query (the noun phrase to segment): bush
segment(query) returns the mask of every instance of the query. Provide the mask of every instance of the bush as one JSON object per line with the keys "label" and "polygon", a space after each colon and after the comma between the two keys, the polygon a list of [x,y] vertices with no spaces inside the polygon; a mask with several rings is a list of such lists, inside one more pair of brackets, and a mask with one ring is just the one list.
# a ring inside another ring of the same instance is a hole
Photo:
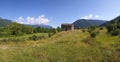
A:
{"label": "bush", "polygon": [[51,37],[53,35],[50,33],[49,32],[48,37]]}
{"label": "bush", "polygon": [[99,32],[91,32],[90,35],[92,38],[95,38],[98,33]]}
{"label": "bush", "polygon": [[7,37],[6,39],[1,39],[0,42],[7,42],[8,41]]}
{"label": "bush", "polygon": [[44,39],[46,37],[42,35],[43,36],[38,36],[34,35],[28,38],[30,40],[35,40],[33,41]]}
{"label": "bush", "polygon": [[35,35],[32,36],[28,38],[31,40],[37,41],[35,40],[37,40],[37,36]]}
{"label": "bush", "polygon": [[110,32],[112,36],[116,36],[120,34],[120,30],[119,29],[115,29],[117,30],[114,30]]}
{"label": "bush", "polygon": [[100,27],[99,30],[103,30],[103,27]]}
{"label": "bush", "polygon": [[38,40],[44,39],[46,37],[44,36],[38,36],[37,39]]}
{"label": "bush", "polygon": [[84,28],[82,31],[83,32],[85,32]]}
{"label": "bush", "polygon": [[81,27],[76,28],[79,30],[80,28]]}

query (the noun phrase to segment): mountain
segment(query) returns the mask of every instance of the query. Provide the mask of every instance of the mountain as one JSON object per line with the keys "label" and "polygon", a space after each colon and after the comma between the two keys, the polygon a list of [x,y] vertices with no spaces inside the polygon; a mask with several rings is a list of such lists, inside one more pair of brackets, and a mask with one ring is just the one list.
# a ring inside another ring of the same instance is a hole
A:
{"label": "mountain", "polygon": [[108,21],[104,23],[99,26],[106,26],[110,24],[110,21]]}
{"label": "mountain", "polygon": [[0,27],[4,27],[10,24],[11,23],[13,22],[10,20],[0,18]]}
{"label": "mountain", "polygon": [[74,22],[73,23],[75,29],[80,28],[86,28],[92,25],[93,26],[98,26],[106,22],[105,20],[96,20],[88,19],[90,20],[84,19],[80,19]]}
{"label": "mountain", "polygon": [[45,28],[49,28],[50,29],[54,27],[47,25],[41,24],[39,25],[26,25],[28,26],[32,26],[33,28],[40,27]]}

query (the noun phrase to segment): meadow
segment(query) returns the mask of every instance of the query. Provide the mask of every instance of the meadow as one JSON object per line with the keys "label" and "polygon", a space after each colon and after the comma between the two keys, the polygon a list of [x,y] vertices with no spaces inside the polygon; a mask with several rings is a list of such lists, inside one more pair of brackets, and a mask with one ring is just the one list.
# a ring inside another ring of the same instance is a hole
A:
{"label": "meadow", "polygon": [[[34,41],[35,40],[29,40],[22,42],[18,43],[14,42],[8,43],[4,43],[0,45],[0,62],[120,62],[120,36],[112,36],[106,33],[108,31],[104,28],[103,30],[99,30],[99,28],[95,30],[100,32],[99,33],[95,38],[92,38],[87,31],[86,29],[84,33],[82,30],[65,31],[57,33],[51,37],[48,37],[47,38]],[[30,36],[31,35],[25,35],[17,38],[26,38]],[[40,35],[43,33],[40,33],[36,35]],[[47,34],[43,34],[45,35],[47,36]]]}

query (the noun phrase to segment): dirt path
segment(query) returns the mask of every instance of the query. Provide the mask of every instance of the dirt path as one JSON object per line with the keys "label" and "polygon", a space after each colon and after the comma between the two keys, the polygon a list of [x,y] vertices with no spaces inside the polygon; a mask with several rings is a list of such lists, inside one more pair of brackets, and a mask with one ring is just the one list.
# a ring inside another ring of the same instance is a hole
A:
{"label": "dirt path", "polygon": [[0,45],[0,49],[5,50],[9,48],[9,47],[4,45]]}

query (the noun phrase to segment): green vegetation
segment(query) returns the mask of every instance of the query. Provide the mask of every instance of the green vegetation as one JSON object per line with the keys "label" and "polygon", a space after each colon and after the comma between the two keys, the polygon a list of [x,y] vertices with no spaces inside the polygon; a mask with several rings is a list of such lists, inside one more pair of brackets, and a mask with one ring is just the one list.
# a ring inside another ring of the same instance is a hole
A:
{"label": "green vegetation", "polygon": [[55,33],[60,32],[60,28],[55,29],[51,29],[38,27],[34,28],[30,26],[25,26],[27,25],[19,24],[14,22],[5,27],[1,27],[0,30],[0,44],[7,43],[7,44],[11,42],[20,43],[18,42],[29,41],[35,41],[45,39],[54,35]]}
{"label": "green vegetation", "polygon": [[114,21],[115,22],[113,22],[109,25],[107,26],[108,32],[109,33],[114,36],[119,35],[120,33],[120,23],[118,23]]}
{"label": "green vegetation", "polygon": [[4,27],[7,26],[11,23],[13,22],[10,20],[0,18],[0,27]]}
{"label": "green vegetation", "polygon": [[33,41],[44,39],[46,37],[44,36],[38,36],[34,35],[30,37],[29,36],[29,40],[35,40]]}
{"label": "green vegetation", "polygon": [[14,22],[12,23],[6,27],[4,27],[0,28],[0,37],[4,37],[17,36],[22,36],[28,34],[41,33],[54,33],[54,34],[61,31],[59,27],[57,29],[51,28],[52,29],[39,27],[34,28],[30,26],[25,26],[27,25],[19,24]]}
{"label": "green vegetation", "polygon": [[[40,40],[32,41],[28,41],[21,43],[15,44],[17,43],[1,44],[0,47],[0,62],[120,62],[120,40],[120,36],[112,36],[106,33],[107,31],[107,29],[103,28],[103,30],[100,30],[100,28],[97,28],[93,31],[99,31],[99,33],[95,38],[91,38],[90,35],[90,33],[86,31],[84,32],[81,31],[83,30],[79,30],[69,31],[57,33],[49,38],[44,39]],[[33,34],[32,36],[34,36]]]}
{"label": "green vegetation", "polygon": [[91,26],[87,29],[82,29],[70,31],[65,31],[61,32],[61,28],[59,27],[56,29],[50,29],[38,27],[37,28],[33,28],[30,26],[26,26],[21,24],[15,23],[13,23],[9,25],[6,27],[1,27],[0,30],[0,62],[120,62],[120,26],[119,19],[116,20],[118,21],[113,21],[105,27],[97,27]]}
{"label": "green vegetation", "polygon": [[27,26],[20,24],[13,22],[15,23],[10,24],[7,28],[11,36],[12,35],[19,35],[28,34],[32,34],[33,32],[33,28],[31,26]]}
{"label": "green vegetation", "polygon": [[33,34],[28,34],[19,36],[15,36],[5,37],[1,37],[0,40],[0,44],[4,44],[15,43],[17,44],[23,42],[29,41],[33,41],[40,40],[48,38],[48,33],[35,33]]}
{"label": "green vegetation", "polygon": [[88,32],[89,32],[91,37],[94,38],[99,34],[99,30],[97,28],[97,31],[95,26],[91,26],[88,28]]}
{"label": "green vegetation", "polygon": [[118,17],[112,20],[108,23],[106,27],[107,27],[108,31],[108,33],[114,36],[116,36],[120,34],[120,16],[118,16]]}

